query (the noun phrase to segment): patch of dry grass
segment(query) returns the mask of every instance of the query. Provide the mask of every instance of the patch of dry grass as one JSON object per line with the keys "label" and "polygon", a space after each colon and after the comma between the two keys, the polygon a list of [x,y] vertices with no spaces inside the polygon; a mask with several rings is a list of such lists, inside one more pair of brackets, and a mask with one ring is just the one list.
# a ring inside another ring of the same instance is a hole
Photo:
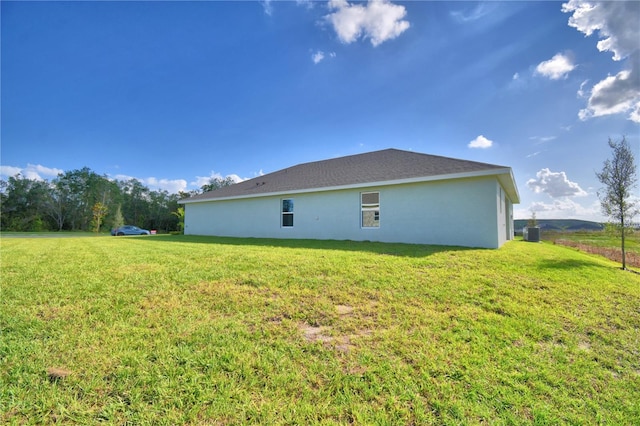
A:
{"label": "patch of dry grass", "polygon": [[[556,244],[575,248],[586,253],[596,254],[604,257],[618,263],[622,263],[622,251],[620,248],[596,246],[588,243],[563,239],[555,239],[554,242]],[[625,257],[627,266],[640,268],[640,255],[631,251],[625,253]]]}

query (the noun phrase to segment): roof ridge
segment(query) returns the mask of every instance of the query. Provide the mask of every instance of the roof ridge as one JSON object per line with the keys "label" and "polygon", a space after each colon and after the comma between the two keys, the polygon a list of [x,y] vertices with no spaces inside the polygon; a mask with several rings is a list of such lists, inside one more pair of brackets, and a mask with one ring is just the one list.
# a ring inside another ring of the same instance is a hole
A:
{"label": "roof ridge", "polygon": [[370,183],[376,183],[411,180],[425,178],[433,179],[438,176],[444,176],[485,174],[493,170],[511,169],[504,166],[393,148],[385,149],[301,163],[243,181],[233,185],[191,197],[193,201],[237,197],[255,196],[273,193],[282,193],[344,187],[363,186]]}

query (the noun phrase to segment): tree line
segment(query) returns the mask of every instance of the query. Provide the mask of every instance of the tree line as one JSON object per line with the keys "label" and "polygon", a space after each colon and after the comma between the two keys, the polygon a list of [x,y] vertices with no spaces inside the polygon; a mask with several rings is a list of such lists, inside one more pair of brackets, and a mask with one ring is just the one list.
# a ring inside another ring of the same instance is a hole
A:
{"label": "tree line", "polygon": [[113,180],[85,168],[65,172],[50,181],[29,179],[21,175],[10,177],[6,180],[0,180],[0,228],[4,231],[88,231],[102,232],[126,224],[134,225],[147,229],[169,232],[181,230],[181,218],[178,200],[235,183],[230,179],[213,178],[198,191],[171,193],[165,190],[151,190],[137,179],[121,180]]}

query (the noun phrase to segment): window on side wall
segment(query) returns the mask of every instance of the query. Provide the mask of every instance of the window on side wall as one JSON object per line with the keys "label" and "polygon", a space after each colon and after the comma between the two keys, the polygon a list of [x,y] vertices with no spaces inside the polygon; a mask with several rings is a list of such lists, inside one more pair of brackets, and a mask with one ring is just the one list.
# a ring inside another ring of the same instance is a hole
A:
{"label": "window on side wall", "polygon": [[379,192],[363,192],[361,195],[361,224],[362,228],[380,228],[380,207]]}
{"label": "window on side wall", "polygon": [[294,203],[293,199],[282,199],[281,220],[281,227],[293,227]]}

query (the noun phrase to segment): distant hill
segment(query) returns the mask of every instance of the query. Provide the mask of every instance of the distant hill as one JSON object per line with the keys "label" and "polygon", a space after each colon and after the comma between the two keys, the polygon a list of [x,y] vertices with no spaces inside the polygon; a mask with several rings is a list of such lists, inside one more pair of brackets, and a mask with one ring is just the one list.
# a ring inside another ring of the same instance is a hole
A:
{"label": "distant hill", "polygon": [[[564,231],[577,231],[586,230],[599,231],[605,229],[602,223],[581,220],[569,219],[537,219],[538,226],[543,230]],[[521,231],[528,221],[527,219],[520,219],[518,220],[514,220],[514,226],[517,231]]]}

